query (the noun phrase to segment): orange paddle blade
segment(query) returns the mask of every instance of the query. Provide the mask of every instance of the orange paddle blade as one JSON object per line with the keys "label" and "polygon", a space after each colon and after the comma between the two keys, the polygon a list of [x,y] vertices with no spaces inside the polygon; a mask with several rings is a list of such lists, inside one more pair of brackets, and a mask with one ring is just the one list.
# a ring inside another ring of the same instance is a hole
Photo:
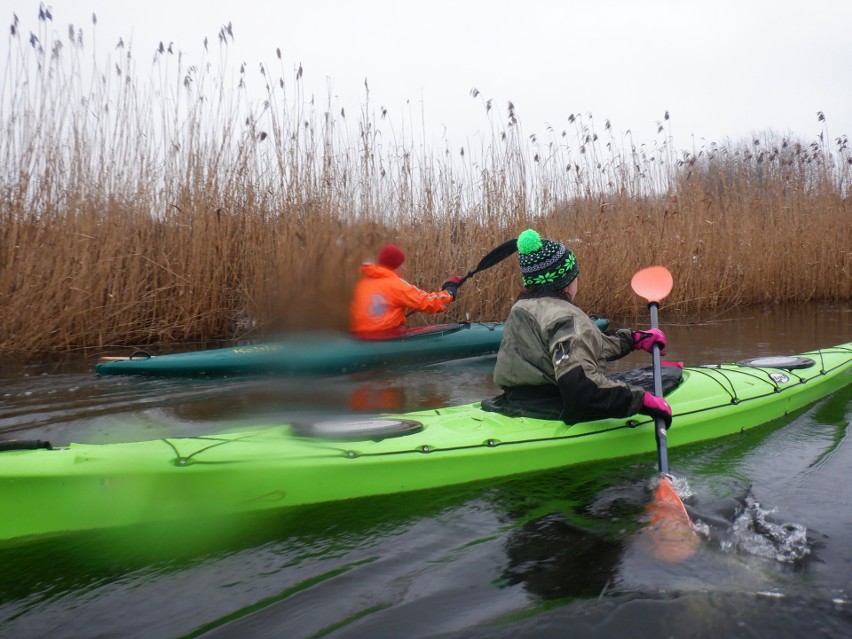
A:
{"label": "orange paddle blade", "polygon": [[655,558],[672,563],[677,563],[692,557],[697,550],[700,541],[693,528],[688,514],[670,479],[664,476],[658,482],[653,501],[645,508],[650,518],[649,528],[645,531],[652,544],[652,553]]}
{"label": "orange paddle blade", "polygon": [[673,287],[673,279],[671,274],[664,266],[653,266],[641,270],[634,274],[631,281],[631,286],[635,293],[644,298],[650,303],[654,302],[658,302],[666,297],[671,291]]}

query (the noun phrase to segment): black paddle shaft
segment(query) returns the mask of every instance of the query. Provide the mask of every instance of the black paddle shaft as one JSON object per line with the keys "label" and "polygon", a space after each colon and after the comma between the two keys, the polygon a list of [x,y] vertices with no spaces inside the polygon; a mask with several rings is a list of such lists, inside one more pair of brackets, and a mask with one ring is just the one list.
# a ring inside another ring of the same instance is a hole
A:
{"label": "black paddle shaft", "polygon": [[[655,434],[657,446],[658,458],[658,466],[660,473],[668,475],[667,437],[667,429],[663,418],[657,417],[655,420]],[[662,381],[661,376],[661,364],[660,347],[658,343],[654,343],[652,349],[653,380],[654,388],[654,396],[663,397]],[[658,304],[654,302],[649,303],[650,319],[651,329],[658,329]]]}
{"label": "black paddle shaft", "polygon": [[494,249],[482,258],[477,266],[462,277],[459,286],[471,277],[479,272],[490,268],[508,257],[517,251],[517,238],[512,238]]}
{"label": "black paddle shaft", "polygon": [[[463,276],[458,284],[459,287],[470,278],[479,272],[488,269],[502,261],[517,251],[517,238],[512,238],[492,250],[482,258],[476,267]],[[414,310],[406,312],[406,317],[412,316],[415,311]]]}

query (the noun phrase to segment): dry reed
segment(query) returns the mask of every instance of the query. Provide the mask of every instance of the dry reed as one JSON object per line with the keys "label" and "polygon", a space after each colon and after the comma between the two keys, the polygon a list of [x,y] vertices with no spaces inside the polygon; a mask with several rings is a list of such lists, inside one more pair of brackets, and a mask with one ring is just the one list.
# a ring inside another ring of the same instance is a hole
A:
{"label": "dry reed", "polygon": [[[475,149],[432,149],[418,142],[410,121],[395,131],[383,106],[376,116],[368,91],[358,122],[351,123],[330,97],[322,108],[302,95],[301,67],[289,73],[260,65],[260,80],[267,94],[260,103],[248,99],[249,72],[243,66],[234,87],[226,81],[223,61],[184,67],[181,54],[161,46],[155,50],[150,83],[140,79],[133,53],[120,40],[111,58],[87,73],[82,30],[71,27],[65,40],[53,36],[43,17],[36,33],[24,39],[16,20],[0,93],[2,175],[0,179],[0,351],[29,352],[235,337],[263,329],[345,328],[349,296],[361,264],[386,240],[401,244],[409,253],[406,278],[426,288],[437,288],[447,275],[466,272],[490,249],[529,226],[570,245],[581,263],[581,306],[610,317],[639,313],[642,306],[628,286],[633,271],[653,263],[667,264],[677,280],[666,313],[696,314],[747,303],[852,299],[852,201],[850,197],[850,153],[845,135],[830,142],[827,130],[812,144],[769,132],[758,139],[678,152],[661,122],[662,140],[648,145],[614,137],[608,120],[600,131],[591,115],[571,115],[569,130],[526,136],[511,102],[505,119],[481,96],[491,137]],[[446,319],[497,319],[504,318],[520,284],[514,258],[468,281]],[[232,33],[229,25],[220,31],[218,44],[224,60]]]}

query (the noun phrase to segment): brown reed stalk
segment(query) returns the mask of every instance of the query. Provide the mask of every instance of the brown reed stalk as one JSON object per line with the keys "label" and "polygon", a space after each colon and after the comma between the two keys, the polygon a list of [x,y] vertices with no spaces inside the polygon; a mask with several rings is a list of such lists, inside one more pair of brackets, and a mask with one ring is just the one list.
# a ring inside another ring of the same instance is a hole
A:
{"label": "brown reed stalk", "polygon": [[[670,267],[676,279],[667,314],[698,315],[749,303],[852,299],[850,154],[845,137],[808,143],[768,132],[751,140],[677,152],[662,120],[659,139],[645,145],[614,137],[608,120],[602,126],[589,114],[571,114],[568,129],[526,133],[516,107],[482,99],[488,134],[476,147],[433,149],[418,139],[410,120],[394,127],[392,109],[372,105],[367,85],[363,107],[353,123],[330,93],[322,108],[304,99],[301,66],[291,72],[262,65],[259,79],[243,68],[234,87],[228,83],[225,62],[230,34],[222,27],[219,63],[185,67],[179,51],[156,48],[150,82],[137,72],[135,54],[124,44],[84,81],[82,32],[73,28],[61,43],[41,24],[36,46],[21,38],[7,64],[0,97],[0,306],[0,351],[28,352],[231,338],[254,332],[312,328],[346,329],[349,298],[359,267],[385,240],[399,243],[408,252],[406,278],[425,288],[437,289],[448,275],[469,271],[487,251],[530,226],[571,246],[581,265],[580,303],[589,311],[612,317],[640,314],[644,307],[628,287],[632,272],[656,262]],[[504,318],[520,286],[515,258],[470,279],[444,319],[498,320]],[[263,101],[250,100],[249,86],[257,80],[266,88]],[[435,317],[416,314],[412,323],[435,322]]]}

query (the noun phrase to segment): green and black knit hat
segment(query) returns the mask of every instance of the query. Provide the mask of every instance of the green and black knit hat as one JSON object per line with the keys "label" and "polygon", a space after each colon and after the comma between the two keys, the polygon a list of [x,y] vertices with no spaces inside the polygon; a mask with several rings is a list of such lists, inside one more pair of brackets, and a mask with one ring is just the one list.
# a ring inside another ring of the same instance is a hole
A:
{"label": "green and black knit hat", "polygon": [[579,267],[573,253],[562,243],[542,238],[535,230],[527,229],[518,236],[517,242],[520,265],[524,287],[528,287],[537,285],[548,289],[557,290],[565,289],[579,274]]}

